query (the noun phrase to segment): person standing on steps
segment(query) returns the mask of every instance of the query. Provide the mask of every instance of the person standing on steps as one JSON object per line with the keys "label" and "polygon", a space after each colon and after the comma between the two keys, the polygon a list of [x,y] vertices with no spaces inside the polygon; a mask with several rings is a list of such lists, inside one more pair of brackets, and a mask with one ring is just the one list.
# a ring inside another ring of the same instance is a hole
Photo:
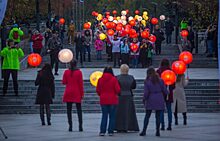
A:
{"label": "person standing on steps", "polygon": [[156,37],[155,47],[156,55],[160,55],[161,53],[161,47],[162,41],[164,41],[165,40],[163,31],[161,29],[160,31],[159,25],[156,25],[153,33]]}
{"label": "person standing on steps", "polygon": [[117,35],[114,35],[114,37],[111,41],[112,45],[112,52],[114,64],[114,67],[116,67],[116,61],[118,64],[119,67],[120,65],[120,46],[121,42],[120,39],[118,39]]}
{"label": "person standing on steps", "polygon": [[187,125],[187,117],[186,112],[187,114],[187,109],[186,98],[184,88],[188,83],[188,78],[185,79],[185,75],[178,75],[177,77],[176,86],[174,90],[173,89],[174,96],[173,94],[173,99],[174,101],[172,109],[173,109],[174,113],[175,121],[175,125],[178,125],[178,115],[176,114],[181,113],[183,114],[183,124],[186,125]]}
{"label": "person standing on steps", "polygon": [[37,92],[36,100],[35,104],[40,104],[40,117],[42,125],[43,126],[45,125],[44,110],[46,110],[47,121],[48,125],[51,125],[51,119],[50,104],[54,104],[53,103],[52,99],[55,97],[55,90],[54,77],[52,71],[51,65],[49,64],[45,64],[43,67],[38,73],[37,77],[35,81],[35,86],[39,86]]}
{"label": "person standing on steps", "polygon": [[125,38],[122,42],[120,46],[121,56],[121,61],[122,59],[121,63],[123,64],[127,64],[129,67],[129,61],[130,57],[129,59],[130,50],[129,45],[131,43],[128,42],[128,38]]}
{"label": "person standing on steps", "polygon": [[116,115],[115,130],[118,132],[125,132],[132,131],[136,132],[139,131],[139,128],[136,113],[135,106],[134,102],[133,97],[134,96],[132,90],[136,88],[136,82],[133,76],[128,74],[129,69],[128,65],[124,64],[122,64],[120,68],[121,74],[117,76],[117,78],[119,82],[121,88],[121,92],[119,96],[119,103],[116,110]]}
{"label": "person standing on steps", "polygon": [[[167,130],[170,130],[171,132],[172,128],[172,106],[171,108],[173,101],[173,91],[175,88],[175,82],[174,84],[167,86],[166,86],[168,90],[169,94],[165,97],[166,106],[168,117],[168,126]],[[169,60],[167,59],[163,59],[161,62],[159,69],[158,68],[157,72],[159,75],[160,77],[162,73],[166,70],[171,70]],[[160,115],[161,129],[161,130],[165,130],[164,114],[164,110],[162,110]]]}
{"label": "person standing on steps", "polygon": [[4,49],[0,52],[0,56],[4,57],[3,58],[3,62],[2,66],[4,82],[3,83],[3,96],[5,96],[7,92],[8,87],[8,83],[10,76],[11,75],[12,75],[13,83],[14,90],[15,96],[18,96],[18,84],[17,79],[18,71],[20,68],[20,64],[19,59],[23,57],[24,56],[24,52],[23,51],[17,44],[15,45],[13,40],[9,39],[8,38],[7,45],[7,46],[3,48]]}
{"label": "person standing on steps", "polygon": [[59,61],[58,55],[60,50],[63,48],[62,45],[61,40],[60,40],[58,32],[54,31],[53,30],[53,34],[52,36],[48,41],[48,48],[47,52],[51,55],[50,56],[51,65],[52,69],[55,64],[55,75],[58,75]]}
{"label": "person standing on steps", "polygon": [[144,83],[144,95],[143,100],[146,111],[146,115],[145,116],[143,129],[141,133],[140,132],[140,136],[145,136],[150,117],[153,109],[154,111],[155,109],[156,125],[156,136],[160,136],[160,117],[161,111],[165,109],[165,104],[164,97],[169,94],[164,83],[162,79],[160,79],[154,68],[149,68],[147,71],[147,77]]}
{"label": "person standing on steps", "polygon": [[41,51],[43,47],[43,43],[42,42],[44,38],[38,30],[37,29],[34,33],[33,37],[32,35],[33,47],[33,52],[36,53],[41,54]]}
{"label": "person standing on steps", "polygon": [[172,33],[174,30],[174,26],[172,22],[171,22],[169,17],[168,17],[165,23],[165,27],[166,39],[166,43],[169,44],[171,43],[172,39]]}
{"label": "person standing on steps", "polygon": [[84,61],[86,61],[85,56],[87,51],[88,55],[88,62],[91,62],[91,49],[92,39],[91,34],[89,30],[85,30],[84,33],[85,31],[84,36],[85,39],[84,44]]}
{"label": "person standing on steps", "polygon": [[83,35],[82,36],[81,32],[78,32],[74,40],[75,44],[76,59],[78,61],[80,55],[80,61],[82,67],[83,65],[83,59],[84,53],[83,55],[84,46],[83,46],[85,39]]}
{"label": "person standing on steps", "polygon": [[73,25],[73,21],[71,21],[70,25],[69,25],[67,34],[68,36],[68,44],[72,44],[73,46],[74,42],[75,28],[74,23]]}
{"label": "person standing on steps", "polygon": [[113,71],[111,67],[105,67],[102,77],[98,80],[98,85],[97,83],[96,91],[100,98],[100,103],[102,112],[102,116],[100,128],[100,136],[104,136],[105,135],[108,121],[108,116],[109,118],[108,132],[109,136],[113,136],[113,132],[115,128],[115,121],[116,107],[118,104],[118,96],[120,92],[120,86],[118,81],[116,77],[114,76]]}
{"label": "person standing on steps", "polygon": [[67,103],[67,115],[69,126],[69,130],[71,133],[72,129],[72,104],[75,103],[76,105],[78,118],[79,126],[79,131],[82,132],[83,130],[83,126],[82,109],[81,104],[83,97],[84,99],[83,76],[81,70],[80,71],[77,67],[77,62],[76,60],[72,60],[74,61],[70,62],[70,68],[64,72],[62,82],[66,86],[63,97],[63,102]]}
{"label": "person standing on steps", "polygon": [[97,60],[102,60],[102,52],[104,43],[103,42],[98,36],[97,39],[95,41],[95,46],[94,44],[97,54]]}

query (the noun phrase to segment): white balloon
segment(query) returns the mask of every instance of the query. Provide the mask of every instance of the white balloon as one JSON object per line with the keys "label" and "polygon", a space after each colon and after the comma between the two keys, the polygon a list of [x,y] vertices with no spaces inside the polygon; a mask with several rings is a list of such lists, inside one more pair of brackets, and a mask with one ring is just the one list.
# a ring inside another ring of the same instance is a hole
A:
{"label": "white balloon", "polygon": [[137,20],[140,22],[141,20],[142,22],[142,18],[143,19],[140,15]]}
{"label": "white balloon", "polygon": [[124,16],[128,13],[126,11],[122,11],[121,14],[123,16]]}
{"label": "white balloon", "polygon": [[126,19],[125,21],[124,19],[122,22],[123,25],[126,25],[127,23]]}
{"label": "white balloon", "polygon": [[126,16],[121,16],[121,20],[126,20]]}
{"label": "white balloon", "polygon": [[131,15],[128,19],[130,21],[134,19]]}
{"label": "white balloon", "polygon": [[113,16],[109,16],[108,20],[112,22],[114,20]]}
{"label": "white balloon", "polygon": [[163,20],[161,21],[165,20],[165,15],[161,15],[160,18],[160,20]]}
{"label": "white balloon", "polygon": [[116,25],[118,22],[117,20],[113,20],[113,21]]}
{"label": "white balloon", "polygon": [[67,63],[71,62],[73,58],[73,54],[71,50],[69,49],[63,49],[59,52],[58,56],[59,60],[63,63]]}
{"label": "white balloon", "polygon": [[118,19],[118,23],[122,23],[122,22],[121,18],[119,21]]}

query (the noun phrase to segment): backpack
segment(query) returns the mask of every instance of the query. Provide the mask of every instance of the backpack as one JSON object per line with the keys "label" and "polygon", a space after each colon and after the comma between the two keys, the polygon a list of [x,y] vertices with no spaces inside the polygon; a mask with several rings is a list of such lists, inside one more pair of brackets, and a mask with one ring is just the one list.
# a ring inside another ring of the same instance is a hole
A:
{"label": "backpack", "polygon": [[19,34],[18,31],[13,31],[13,39],[17,40],[19,38]]}

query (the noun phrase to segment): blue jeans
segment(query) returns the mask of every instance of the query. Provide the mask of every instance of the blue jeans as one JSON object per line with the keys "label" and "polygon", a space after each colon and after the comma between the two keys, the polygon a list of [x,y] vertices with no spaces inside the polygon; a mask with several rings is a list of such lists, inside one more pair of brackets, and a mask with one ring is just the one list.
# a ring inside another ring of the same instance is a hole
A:
{"label": "blue jeans", "polygon": [[132,66],[133,68],[137,68],[138,64],[138,56],[134,56],[132,59]]}
{"label": "blue jeans", "polygon": [[116,109],[116,105],[101,105],[102,112],[102,116],[100,129],[100,133],[106,133],[107,124],[108,120],[108,115],[109,117],[108,132],[109,133],[113,133],[115,126],[115,121]]}
{"label": "blue jeans", "polygon": [[101,60],[102,58],[102,51],[101,50],[97,50],[97,60]]}
{"label": "blue jeans", "polygon": [[[169,102],[166,102],[166,105],[168,117],[168,126],[171,126],[172,122],[172,113],[171,104],[173,103]],[[164,110],[162,110],[160,116],[160,120],[162,128],[163,127],[165,127],[164,118]]]}
{"label": "blue jeans", "polygon": [[167,44],[171,43],[172,34],[166,34],[166,38],[167,36],[166,41]]}
{"label": "blue jeans", "polygon": [[208,48],[208,52],[209,54],[213,54],[213,40],[207,40]]}

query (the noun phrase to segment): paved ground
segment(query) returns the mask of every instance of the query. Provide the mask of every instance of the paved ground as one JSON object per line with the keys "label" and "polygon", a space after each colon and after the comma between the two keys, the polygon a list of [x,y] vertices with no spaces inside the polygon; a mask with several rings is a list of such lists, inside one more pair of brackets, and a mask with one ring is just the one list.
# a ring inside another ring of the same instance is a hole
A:
{"label": "paved ground", "polygon": [[[204,68],[192,68],[188,69],[189,78],[192,79],[220,79],[218,73],[218,69]],[[37,71],[38,69],[36,68],[34,69],[26,69],[19,72],[18,79],[21,80],[35,80],[36,78]],[[129,73],[133,75],[137,79],[145,79],[146,77],[146,70],[148,69],[130,69]],[[88,80],[91,73],[95,71],[103,71],[103,68],[82,68],[83,76],[85,80]],[[59,69],[59,72],[57,73],[61,74],[59,76],[55,76],[56,80],[60,80],[62,79],[62,75],[65,69]],[[115,75],[116,75],[120,74],[120,70],[118,69],[114,69],[114,71]]]}
{"label": "paved ground", "polygon": [[[110,141],[114,140],[119,141],[147,141],[145,140],[152,141],[220,141],[220,113],[203,113],[199,114],[191,113],[188,116],[188,125],[183,127],[182,123],[182,119],[181,115],[179,120],[180,126],[173,126],[173,131],[165,131],[161,132],[161,137],[155,137],[155,125],[154,114],[152,115],[146,137],[141,137],[136,133],[126,133],[116,134],[112,137],[107,136],[103,137],[98,137],[100,120],[101,114],[84,114],[84,132],[78,132],[77,130],[78,124],[74,125],[74,132],[67,132],[67,119],[65,114],[58,114],[52,115],[52,126],[47,126],[41,127],[40,122],[39,115],[0,115],[0,125],[4,130],[8,136],[8,141],[62,141],[60,140],[67,141],[73,140],[88,141]],[[142,129],[144,114],[138,114],[139,125]],[[76,124],[76,115],[73,116],[74,122]],[[1,134],[0,135],[0,140],[4,140]]]}

